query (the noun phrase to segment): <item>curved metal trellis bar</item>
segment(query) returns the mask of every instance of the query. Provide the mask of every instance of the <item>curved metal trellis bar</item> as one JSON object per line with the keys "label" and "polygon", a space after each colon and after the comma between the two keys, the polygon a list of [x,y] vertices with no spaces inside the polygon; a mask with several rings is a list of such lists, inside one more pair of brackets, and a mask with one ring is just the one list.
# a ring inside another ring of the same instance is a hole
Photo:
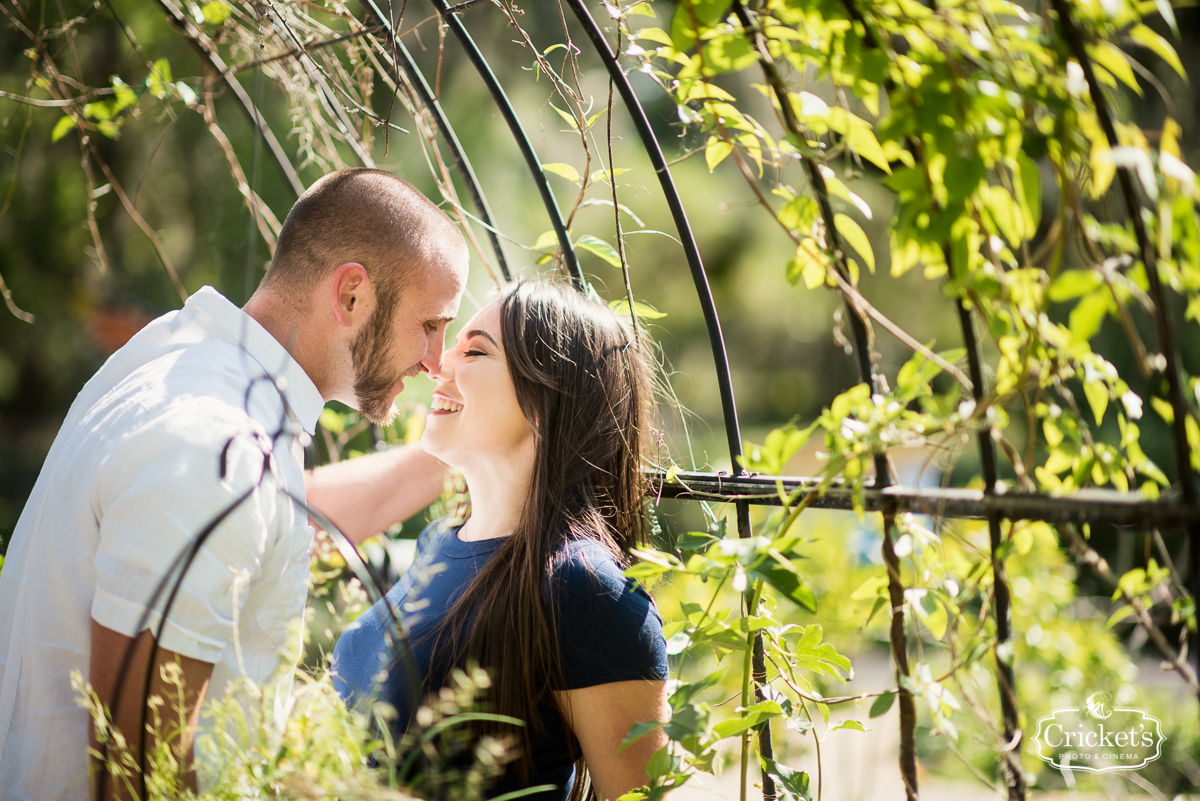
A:
{"label": "curved metal trellis bar", "polygon": [[677,229],[700,301],[714,359],[728,444],[734,472],[741,471],[742,443],[727,353],[719,319],[703,262],[688,218],[664,155],[642,105],[598,25],[581,0],[566,0],[566,4],[572,9],[604,63],[625,104],[657,176]]}
{"label": "curved metal trellis bar", "polygon": [[[183,548],[164,573],[147,601],[135,628],[138,633],[151,627],[151,616],[157,614],[159,618],[147,659],[147,668],[142,689],[144,702],[140,711],[138,761],[139,774],[143,777],[139,798],[147,801],[149,791],[146,773],[147,714],[154,675],[153,667],[172,608],[184,581],[200,550],[222,523],[253,495],[267,476],[272,474],[271,462],[276,443],[288,434],[286,403],[281,397],[283,411],[277,429],[270,436],[270,448],[264,448],[262,471],[258,479],[242,494],[217,513]],[[400,615],[387,599],[387,588],[376,570],[361,555],[345,534],[321,512],[281,487],[279,492],[331,534],[346,563],[367,592],[382,601],[394,629],[393,648],[398,647],[408,666],[406,687],[409,715],[414,714],[420,695],[420,687],[410,645]],[[131,643],[120,663],[109,708],[118,708],[135,655]],[[111,755],[106,741],[99,743],[99,758],[102,765],[95,778],[95,797],[103,798]],[[277,383],[266,373],[251,380],[245,394],[247,409],[254,386],[264,381],[279,392]],[[227,453],[234,440],[229,439],[219,456],[220,474],[224,478]],[[155,608],[165,592],[166,598],[161,613]]]}
{"label": "curved metal trellis bar", "polygon": [[[682,244],[701,306],[713,354],[732,468],[737,475],[745,475],[747,471],[741,463],[742,449],[740,429],[726,347],[711,289],[694,234],[668,165],[642,105],[601,30],[582,0],[566,0],[603,62],[612,82],[618,89],[658,178]],[[762,635],[760,631],[753,638],[751,670],[758,699],[763,699],[762,687],[767,683]],[[748,502],[736,501],[736,517],[739,536],[746,539],[752,532]],[[759,730],[759,752],[768,759],[774,756],[771,729],[769,723]],[[764,767],[761,775],[765,801],[775,798],[776,792],[773,779]]]}
{"label": "curved metal trellis bar", "polygon": [[178,27],[197,50],[201,56],[229,87],[252,125],[263,138],[287,186],[297,199],[306,189],[286,153],[246,91],[230,71],[208,38],[173,0],[159,0],[160,5],[172,23]]}
{"label": "curved metal trellis bar", "polygon": [[536,184],[557,236],[570,277],[577,288],[584,289],[587,285],[578,261],[576,253],[547,177],[529,139],[522,126],[510,101],[488,63],[461,21],[444,0],[429,0],[457,38],[478,73],[485,83],[519,147]]}
{"label": "curved metal trellis bar", "polygon": [[389,17],[380,10],[375,0],[363,0],[362,5],[367,14],[381,27],[390,50],[394,55],[395,63],[402,68],[420,97],[422,104],[430,111],[438,130],[448,147],[478,214],[483,223],[504,280],[511,280],[512,274],[500,241],[492,214],[473,168],[463,149],[454,129],[450,124],[429,85],[407,48],[396,36],[394,27]]}

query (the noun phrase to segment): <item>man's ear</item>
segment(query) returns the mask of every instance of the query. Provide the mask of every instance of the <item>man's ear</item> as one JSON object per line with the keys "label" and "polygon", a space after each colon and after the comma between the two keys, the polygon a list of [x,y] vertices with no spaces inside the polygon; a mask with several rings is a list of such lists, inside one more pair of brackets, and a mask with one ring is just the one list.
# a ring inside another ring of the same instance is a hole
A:
{"label": "man's ear", "polygon": [[334,272],[330,289],[330,303],[339,327],[353,327],[358,320],[366,319],[373,296],[370,280],[365,268],[360,263],[348,263],[338,266]]}

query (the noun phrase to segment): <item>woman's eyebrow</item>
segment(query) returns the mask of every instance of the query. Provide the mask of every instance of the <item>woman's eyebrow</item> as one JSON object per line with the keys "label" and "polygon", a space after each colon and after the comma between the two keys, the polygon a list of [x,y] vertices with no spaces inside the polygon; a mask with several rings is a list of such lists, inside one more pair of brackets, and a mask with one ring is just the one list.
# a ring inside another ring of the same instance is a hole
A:
{"label": "woman's eyebrow", "polygon": [[467,338],[469,339],[475,336],[480,336],[485,338],[495,346],[499,348],[499,346],[495,339],[487,332],[481,329],[474,329],[466,333]]}

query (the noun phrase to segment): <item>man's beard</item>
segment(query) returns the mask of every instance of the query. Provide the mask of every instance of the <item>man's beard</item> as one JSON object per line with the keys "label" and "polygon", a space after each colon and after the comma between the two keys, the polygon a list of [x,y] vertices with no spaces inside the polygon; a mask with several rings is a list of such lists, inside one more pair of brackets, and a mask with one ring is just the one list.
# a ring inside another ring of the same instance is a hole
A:
{"label": "man's beard", "polygon": [[354,374],[354,388],[358,411],[363,418],[374,424],[384,426],[389,425],[395,417],[396,412],[392,403],[392,391],[397,382],[416,373],[419,367],[413,366],[397,374],[391,371],[392,331],[394,324],[394,303],[379,303],[362,330],[351,343],[350,349]]}

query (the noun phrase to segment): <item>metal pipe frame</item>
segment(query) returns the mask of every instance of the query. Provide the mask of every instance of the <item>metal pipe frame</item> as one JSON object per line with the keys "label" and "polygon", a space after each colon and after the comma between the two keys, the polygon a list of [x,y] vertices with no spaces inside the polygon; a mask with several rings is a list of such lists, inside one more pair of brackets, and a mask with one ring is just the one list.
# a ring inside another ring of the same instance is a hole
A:
{"label": "metal pipe frame", "polygon": [[569,275],[577,288],[582,290],[587,287],[572,241],[545,172],[529,138],[503,88],[494,74],[485,58],[459,18],[443,0],[429,0],[456,37],[487,87],[519,147],[541,196],[557,236]]}
{"label": "metal pipe frame", "polygon": [[[1100,489],[1083,489],[1071,495],[1059,497],[1021,492],[993,492],[971,489],[893,485],[883,488],[868,487],[862,490],[864,511],[883,511],[888,504],[894,504],[896,513],[911,513],[944,518],[986,519],[990,516],[1014,520],[1032,520],[1053,523],[1111,523],[1115,525],[1176,527],[1200,524],[1200,508],[1163,500],[1148,500],[1138,494]],[[823,478],[815,477],[775,476],[754,475],[740,476],[709,472],[678,472],[672,481],[665,481],[665,473],[652,473],[653,489],[647,496],[658,498],[780,506],[789,495],[817,494],[810,504],[811,508],[852,511],[854,507],[854,489],[844,480],[832,480],[822,493]]]}
{"label": "metal pipe frame", "polygon": [[418,94],[420,102],[430,111],[440,134],[450,151],[456,166],[478,215],[483,222],[502,275],[507,282],[513,278],[499,238],[493,216],[472,166],[463,149],[454,129],[450,124],[430,86],[405,45],[397,38],[392,21],[382,11],[375,0],[362,0],[363,9],[383,30],[386,41],[397,62]]}

